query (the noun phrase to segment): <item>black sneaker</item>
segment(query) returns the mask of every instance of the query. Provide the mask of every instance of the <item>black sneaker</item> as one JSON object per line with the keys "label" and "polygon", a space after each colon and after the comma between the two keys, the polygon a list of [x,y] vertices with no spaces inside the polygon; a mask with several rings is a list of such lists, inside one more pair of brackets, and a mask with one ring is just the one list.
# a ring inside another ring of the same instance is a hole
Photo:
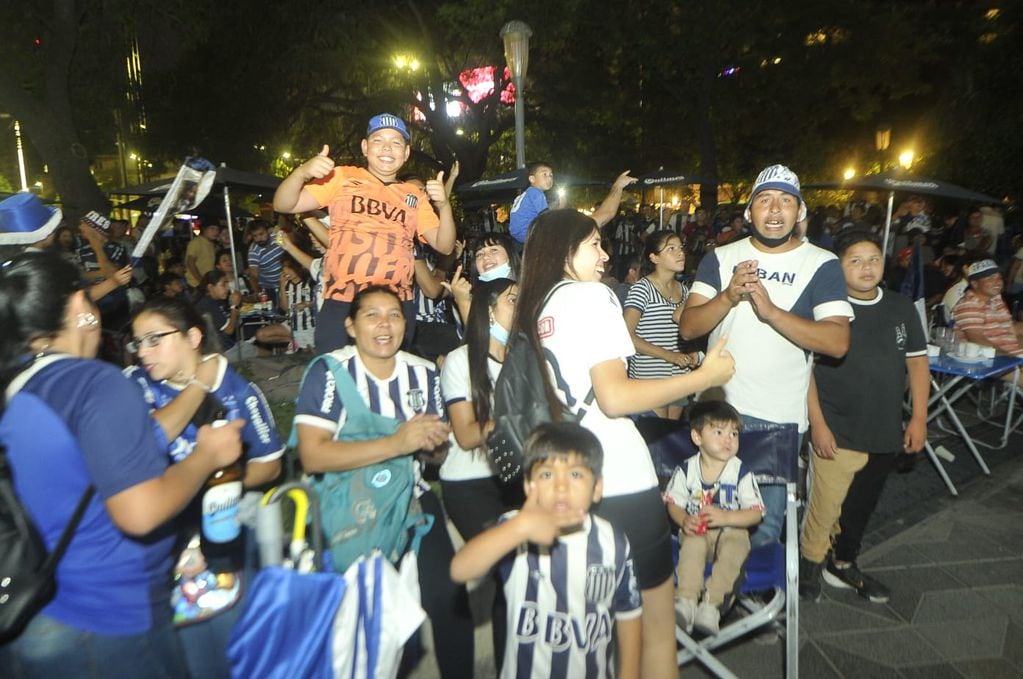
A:
{"label": "black sneaker", "polygon": [[801,600],[816,602],[820,601],[822,596],[821,573],[825,564],[812,562],[800,556],[799,565],[799,596]]}
{"label": "black sneaker", "polygon": [[875,579],[863,573],[854,562],[848,564],[843,568],[836,566],[833,560],[829,559],[826,567],[823,571],[823,578],[826,583],[833,587],[845,589],[854,589],[861,596],[874,603],[887,603],[890,598],[890,592],[885,586]]}

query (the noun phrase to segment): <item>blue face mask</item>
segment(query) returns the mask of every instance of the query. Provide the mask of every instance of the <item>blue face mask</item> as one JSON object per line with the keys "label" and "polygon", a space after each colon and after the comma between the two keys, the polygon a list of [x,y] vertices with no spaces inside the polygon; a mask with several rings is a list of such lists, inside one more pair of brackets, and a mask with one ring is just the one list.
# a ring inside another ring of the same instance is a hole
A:
{"label": "blue face mask", "polygon": [[492,337],[503,345],[507,345],[509,334],[507,330],[497,322],[495,321],[490,324],[489,329],[490,335]]}
{"label": "blue face mask", "polygon": [[511,270],[509,262],[504,262],[506,263],[496,266],[488,271],[479,273],[479,280],[487,282],[501,278],[511,278]]}

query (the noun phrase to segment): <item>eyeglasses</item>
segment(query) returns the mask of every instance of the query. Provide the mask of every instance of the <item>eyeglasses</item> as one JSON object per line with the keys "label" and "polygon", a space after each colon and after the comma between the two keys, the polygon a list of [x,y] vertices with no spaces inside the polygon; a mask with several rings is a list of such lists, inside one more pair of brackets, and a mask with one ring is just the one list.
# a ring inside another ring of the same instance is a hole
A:
{"label": "eyeglasses", "polygon": [[169,330],[171,331],[157,332],[148,334],[140,338],[134,338],[125,345],[126,349],[132,353],[137,353],[142,348],[153,348],[159,345],[164,337],[181,332],[180,330]]}

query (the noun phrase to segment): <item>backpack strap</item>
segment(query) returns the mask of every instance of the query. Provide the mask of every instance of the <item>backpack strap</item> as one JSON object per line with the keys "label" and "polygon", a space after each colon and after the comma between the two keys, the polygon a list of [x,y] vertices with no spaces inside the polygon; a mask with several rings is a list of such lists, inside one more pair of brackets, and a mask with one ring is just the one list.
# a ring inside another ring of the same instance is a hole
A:
{"label": "backpack strap", "polygon": [[[53,550],[48,553],[46,560],[42,566],[42,572],[48,576],[53,573],[66,550],[95,492],[95,487],[90,484],[81,497],[73,513]],[[34,376],[44,368],[58,361],[74,357],[67,354],[54,353],[42,356],[33,360],[20,372],[9,383],[5,393],[5,402],[9,402],[27,383]],[[6,465],[6,450],[0,445],[0,453],[5,459]]]}
{"label": "backpack strap", "polygon": [[[555,284],[547,294],[541,307],[541,313],[556,292],[566,286],[575,282],[570,280],[562,280]],[[591,406],[596,398],[592,386],[581,402],[585,406]],[[579,407],[577,411],[577,416],[581,419],[586,412],[586,408]]]}

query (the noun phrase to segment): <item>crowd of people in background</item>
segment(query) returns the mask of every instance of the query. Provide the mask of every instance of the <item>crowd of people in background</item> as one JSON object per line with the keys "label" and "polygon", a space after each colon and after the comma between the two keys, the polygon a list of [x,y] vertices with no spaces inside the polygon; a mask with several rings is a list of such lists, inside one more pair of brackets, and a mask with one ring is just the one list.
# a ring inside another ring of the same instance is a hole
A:
{"label": "crowd of people in background", "polygon": [[[855,200],[843,206],[808,207],[793,171],[775,164],[756,178],[748,204],[661,209],[620,205],[633,178],[623,171],[593,215],[546,206],[554,170],[544,162],[529,166],[530,188],[511,206],[509,223],[471,234],[456,223],[451,197],[458,166],[422,180],[400,173],[412,146],[403,120],[385,113],[370,120],[362,144],[366,167],[335,166],[327,146],[285,178],[263,216],[237,223],[177,220],[134,262],[130,256],[146,218],[132,225],[92,212],[70,225],[31,196],[0,207],[34,222],[22,235],[0,239],[25,251],[0,273],[4,386],[21,373],[30,374],[21,387],[44,401],[71,426],[70,439],[51,442],[63,455],[86,460],[66,465],[68,502],[54,504],[33,485],[18,486],[49,544],[56,540],[80,491],[95,485],[87,537],[71,545],[57,579],[70,583],[16,641],[0,647],[0,657],[16,676],[105,673],[134,659],[173,675],[226,676],[224,649],[234,616],[212,611],[211,620],[170,632],[171,592],[151,601],[148,588],[169,573],[172,548],[178,556],[178,603],[184,580],[231,572],[244,584],[256,565],[243,549],[218,565],[196,543],[195,495],[211,472],[241,459],[244,488],[257,492],[279,480],[284,448],[262,394],[230,366],[253,353],[328,354],[341,368],[317,362],[300,387],[295,420],[298,459],[313,476],[413,456],[418,504],[436,520],[420,546],[420,583],[443,677],[473,675],[473,627],[463,582],[492,576],[500,586],[492,607],[496,660],[506,676],[601,676],[644,677],[675,676],[675,611],[692,627],[714,634],[748,550],[780,539],[785,487],[754,480],[763,470],[735,459],[739,432],[756,423],[794,423],[821,480],[802,549],[803,597],[819,599],[819,580],[854,589],[874,602],[887,600],[887,589],[855,567],[859,538],[895,456],[922,447],[927,384],[919,381],[925,328],[895,295],[925,298],[931,324],[952,325],[968,340],[1020,355],[1019,299],[1023,296],[1023,237],[1019,224],[990,206],[942,213],[921,196],[906,197],[894,212],[886,251],[881,206]],[[529,440],[524,481],[502,484],[486,456],[487,437],[494,428],[493,390],[511,341],[523,341],[545,365],[543,390],[577,416],[578,423],[545,429]],[[567,647],[534,627],[551,615],[589,615],[559,603],[591,589],[585,559],[595,559],[610,579],[599,599],[619,638],[616,656],[610,634]],[[632,416],[646,413],[673,420],[690,419],[697,406],[692,439],[701,453],[677,471],[666,498]],[[853,388],[841,364],[868,366],[879,352],[887,356],[885,432],[864,441],[841,411]],[[111,572],[126,571],[122,619],[114,623],[75,588],[97,586],[74,568],[96,550],[107,553]],[[394,426],[366,436],[347,437],[348,422],[367,408]],[[872,347],[861,318],[905,333],[899,346]],[[85,640],[39,651],[43,638],[54,630]],[[701,570],[721,543],[721,574],[704,583]],[[683,549],[676,591],[670,537],[680,531]],[[14,470],[29,479],[39,464],[14,450]],[[904,438],[900,407],[907,386],[915,408]],[[458,555],[444,528],[447,517],[469,545]],[[741,489],[741,502],[721,502],[720,484]],[[531,578],[539,572],[562,573],[539,588]],[[439,467],[439,495],[422,478]],[[149,657],[135,656],[141,638],[154,645]],[[68,392],[54,385],[72,377],[80,387]],[[96,356],[125,369],[126,380],[99,361]],[[217,586],[240,600],[232,579]],[[831,545],[840,524],[845,541]]]}

